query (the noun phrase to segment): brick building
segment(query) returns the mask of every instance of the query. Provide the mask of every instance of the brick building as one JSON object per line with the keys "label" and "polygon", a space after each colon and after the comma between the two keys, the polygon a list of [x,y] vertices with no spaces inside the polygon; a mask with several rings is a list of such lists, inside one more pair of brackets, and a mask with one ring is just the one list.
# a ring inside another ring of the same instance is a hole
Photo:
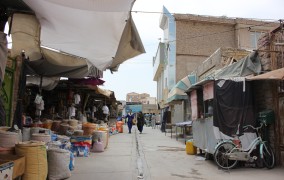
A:
{"label": "brick building", "polygon": [[163,111],[166,106],[171,108],[173,122],[183,121],[187,120],[189,112],[189,103],[185,94],[184,95],[184,99],[177,102],[173,99],[169,103],[168,98],[169,93],[180,80],[191,73],[206,59],[218,49],[223,47],[228,48],[243,49],[252,50],[257,48],[257,41],[260,35],[270,30],[279,25],[278,23],[246,19],[221,17],[204,16],[189,14],[178,14],[172,15],[164,6],[160,21],[160,27],[164,33],[164,37],[158,47],[156,55],[153,60],[154,77],[153,78],[157,83],[157,102]]}

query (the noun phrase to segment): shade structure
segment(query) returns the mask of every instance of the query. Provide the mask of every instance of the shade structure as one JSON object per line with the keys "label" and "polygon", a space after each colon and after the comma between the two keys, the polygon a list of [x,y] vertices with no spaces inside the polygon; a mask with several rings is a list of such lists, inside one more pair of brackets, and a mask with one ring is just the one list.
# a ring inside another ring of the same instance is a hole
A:
{"label": "shade structure", "polygon": [[263,74],[251,77],[248,77],[245,79],[250,80],[283,80],[284,78],[284,68],[281,68],[276,70],[270,71],[268,72]]}
{"label": "shade structure", "polygon": [[49,90],[48,91],[52,90],[56,87],[60,80],[60,78],[56,77],[42,77],[42,80],[41,77],[35,76],[27,76],[26,80],[26,84],[27,86],[31,86],[35,85],[40,86],[41,84],[41,88],[45,90]]}
{"label": "shade structure", "polygon": [[11,56],[16,56],[21,54],[23,50],[28,57],[30,61],[27,63],[29,67],[28,74],[44,76],[49,77],[60,77],[81,78],[87,76],[102,77],[102,72],[96,68],[90,63],[86,59],[65,53],[46,48],[40,47],[40,41],[39,37],[40,31],[40,25],[38,21],[34,15],[24,14],[18,14],[13,14],[13,21],[10,20],[12,27],[11,32],[13,45],[11,51]]}
{"label": "shade structure", "polygon": [[173,102],[171,101],[185,99],[187,98],[187,94],[184,92],[187,90],[194,84],[195,84],[196,80],[196,76],[194,75],[187,75],[187,76],[180,80],[171,90],[168,95],[167,102],[168,103]]}
{"label": "shade structure", "polygon": [[135,56],[145,52],[144,48],[136,29],[130,13],[135,0],[82,0],[78,1],[62,0],[23,0],[35,13],[41,25],[40,34],[41,46],[47,47],[80,57],[87,59],[90,63],[100,70],[104,70],[108,68],[114,68],[124,61]]}
{"label": "shade structure", "polygon": [[105,81],[102,80],[98,78],[94,78],[90,77],[91,78],[74,79],[70,79],[68,80],[78,85],[89,85],[93,86],[102,85]]}

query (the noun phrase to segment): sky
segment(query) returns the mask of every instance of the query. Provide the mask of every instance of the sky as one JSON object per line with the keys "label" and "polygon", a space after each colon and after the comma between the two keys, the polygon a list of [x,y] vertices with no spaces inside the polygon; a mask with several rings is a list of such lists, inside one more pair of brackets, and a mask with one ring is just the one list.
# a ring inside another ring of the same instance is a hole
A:
{"label": "sky", "polygon": [[235,18],[235,17],[255,19],[266,20],[275,20],[284,19],[283,9],[284,5],[284,0],[136,0],[132,10],[132,15],[141,39],[147,53],[140,55],[128,60],[121,64],[117,72],[110,73],[108,70],[104,72],[104,77],[102,78],[105,82],[102,88],[114,91],[117,100],[126,100],[126,94],[131,92],[142,93],[148,93],[152,97],[156,97],[156,90],[157,86],[155,81],[153,81],[153,58],[155,55],[158,47],[159,39],[163,39],[163,35],[162,31],[159,27],[159,21],[163,6],[164,6],[168,9],[170,13],[190,14],[216,16],[226,16],[230,18]]}

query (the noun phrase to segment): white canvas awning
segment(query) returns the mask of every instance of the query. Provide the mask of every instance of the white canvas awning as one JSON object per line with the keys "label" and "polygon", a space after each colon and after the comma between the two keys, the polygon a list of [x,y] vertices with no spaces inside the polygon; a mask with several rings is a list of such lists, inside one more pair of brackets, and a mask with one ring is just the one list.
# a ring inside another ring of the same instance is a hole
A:
{"label": "white canvas awning", "polygon": [[23,0],[35,13],[41,25],[40,34],[40,38],[41,46],[52,48],[70,54],[87,59],[90,63],[100,70],[114,68],[124,61],[137,55],[145,52],[139,36],[132,20],[130,11],[135,0],[82,0],[78,1],[72,0]]}
{"label": "white canvas awning", "polygon": [[11,55],[14,56],[20,55],[24,49],[26,56],[30,57],[29,58],[30,62],[28,63],[32,70],[32,74],[35,74],[43,76],[53,77],[55,76],[60,77],[81,78],[87,76],[102,77],[102,72],[97,69],[85,59],[68,54],[40,47],[40,41],[39,37],[40,31],[40,26],[38,21],[34,15],[24,14],[14,14],[13,16],[11,33],[12,37],[12,44]]}

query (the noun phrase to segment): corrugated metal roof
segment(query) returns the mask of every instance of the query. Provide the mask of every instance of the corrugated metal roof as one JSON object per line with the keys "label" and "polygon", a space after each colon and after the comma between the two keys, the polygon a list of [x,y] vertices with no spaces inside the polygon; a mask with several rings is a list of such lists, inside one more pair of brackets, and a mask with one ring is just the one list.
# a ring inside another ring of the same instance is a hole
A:
{"label": "corrugated metal roof", "polygon": [[0,3],[0,7],[4,7],[8,9],[8,10],[23,11],[30,12],[34,12],[21,0],[1,0]]}

